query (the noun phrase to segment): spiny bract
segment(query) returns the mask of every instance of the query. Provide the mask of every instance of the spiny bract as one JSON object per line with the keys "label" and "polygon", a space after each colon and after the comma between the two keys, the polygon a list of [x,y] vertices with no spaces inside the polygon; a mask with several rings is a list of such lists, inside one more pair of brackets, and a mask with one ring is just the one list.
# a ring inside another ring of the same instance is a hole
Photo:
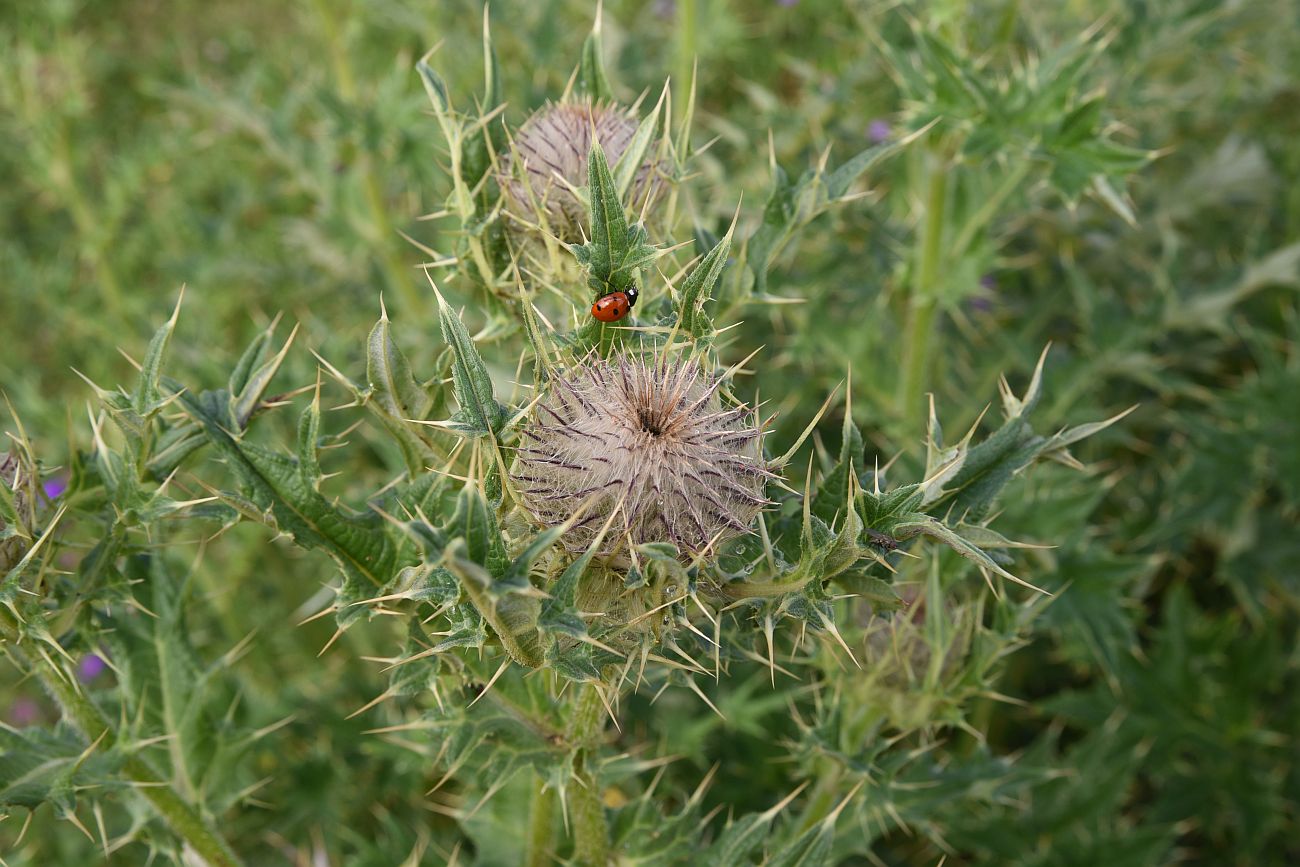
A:
{"label": "spiny bract", "polygon": [[[629,111],[612,103],[562,102],[545,106],[534,113],[516,133],[502,180],[509,212],[523,225],[537,225],[540,209],[550,231],[564,241],[579,241],[587,221],[586,206],[576,191],[588,184],[588,162],[593,140],[599,142],[610,165],[615,165],[626,150],[638,128],[638,121]],[[638,209],[647,201],[657,199],[660,186],[657,167],[648,161],[638,170],[632,191],[632,205]]]}
{"label": "spiny bract", "polygon": [[[27,507],[27,500],[23,490],[20,461],[17,456],[7,453],[0,453],[0,485],[4,485],[12,494],[13,511],[21,516]],[[17,532],[18,528],[9,526],[0,512],[0,577],[20,560],[26,548],[26,540]]]}
{"label": "spiny bract", "polygon": [[601,543],[600,554],[619,554],[628,543],[671,541],[683,555],[703,553],[722,539],[749,531],[756,514],[768,503],[763,494],[766,480],[775,477],[762,457],[761,434],[752,409],[744,405],[724,407],[721,393],[722,378],[707,376],[696,359],[647,358],[626,354],[607,360],[591,357],[555,379],[522,432],[527,443],[519,448],[512,476],[526,507],[540,524],[555,526],[582,512],[563,540],[569,550],[586,550],[617,508],[618,512]]}

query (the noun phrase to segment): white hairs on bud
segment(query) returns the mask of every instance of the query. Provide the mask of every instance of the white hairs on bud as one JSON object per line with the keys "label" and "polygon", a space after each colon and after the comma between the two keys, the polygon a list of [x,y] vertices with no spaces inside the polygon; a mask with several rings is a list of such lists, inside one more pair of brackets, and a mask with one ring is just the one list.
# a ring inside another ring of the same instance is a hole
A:
{"label": "white hairs on bud", "polygon": [[757,513],[768,503],[764,496],[765,481],[773,476],[762,457],[761,436],[752,409],[744,406],[725,408],[719,392],[722,381],[705,375],[696,361],[622,355],[607,361],[592,357],[555,379],[526,427],[511,475],[524,503],[539,523],[555,527],[571,517],[589,500],[592,504],[563,539],[569,550],[586,550],[615,508],[621,511],[601,545],[602,555],[618,554],[627,543],[672,542],[684,556],[701,552],[722,539],[748,532]]}

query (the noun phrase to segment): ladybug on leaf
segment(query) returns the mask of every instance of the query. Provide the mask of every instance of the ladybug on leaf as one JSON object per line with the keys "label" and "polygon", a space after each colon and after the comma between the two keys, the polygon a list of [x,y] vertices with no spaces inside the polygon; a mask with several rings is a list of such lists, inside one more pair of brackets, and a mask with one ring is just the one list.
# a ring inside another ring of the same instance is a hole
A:
{"label": "ladybug on leaf", "polygon": [[633,286],[624,291],[617,291],[604,295],[594,302],[591,309],[592,316],[599,321],[607,323],[615,322],[624,318],[635,304],[639,294],[637,287]]}

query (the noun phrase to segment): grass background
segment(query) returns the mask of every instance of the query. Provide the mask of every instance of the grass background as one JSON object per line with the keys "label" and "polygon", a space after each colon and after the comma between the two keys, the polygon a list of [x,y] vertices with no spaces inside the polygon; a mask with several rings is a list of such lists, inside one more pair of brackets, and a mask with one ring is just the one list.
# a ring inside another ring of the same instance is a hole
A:
{"label": "grass background", "polygon": [[[1043,418],[1064,425],[1140,409],[1079,451],[1091,474],[1048,468],[1020,482],[1004,500],[1003,532],[1059,547],[1023,555],[1020,573],[1063,595],[1044,611],[999,678],[997,690],[1024,703],[970,702],[991,751],[1042,772],[999,802],[926,806],[926,825],[954,851],[948,863],[1295,863],[1300,839],[1300,642],[1300,355],[1300,146],[1300,8],[1293,1],[1017,4],[953,4],[624,2],[606,4],[607,62],[625,98],[700,66],[696,145],[712,140],[685,192],[700,226],[723,228],[739,198],[753,221],[769,189],[768,130],[778,163],[797,174],[829,146],[836,163],[866,145],[874,122],[893,125],[906,106],[866,30],[885,35],[902,14],[930,22],[957,19],[974,47],[1066,40],[1098,22],[1114,34],[1093,76],[1121,141],[1160,152],[1128,185],[1135,226],[1090,199],[1070,207],[1039,184],[1021,190],[992,228],[983,267],[956,275],[939,324],[931,386],[948,430],[964,430],[994,395],[1000,373],[1022,383],[1044,343],[1052,342]],[[189,286],[170,366],[194,382],[220,383],[241,348],[279,312],[302,324],[301,344],[356,367],[382,292],[418,368],[439,349],[433,304],[415,267],[422,257],[398,232],[439,250],[451,243],[425,215],[446,196],[439,140],[412,64],[431,46],[454,94],[477,92],[481,75],[479,3],[56,2],[5,6],[0,33],[0,384],[51,467],[90,445],[86,383],[125,383],[151,332]],[[361,735],[375,719],[341,719],[381,689],[359,657],[379,650],[381,637],[356,629],[345,652],[316,658],[332,627],[292,625],[330,575],[322,564],[239,527],[197,562],[207,607],[190,618],[195,644],[214,657],[251,632],[257,639],[230,674],[265,721],[297,715],[247,760],[250,777],[271,780],[229,820],[236,843],[257,863],[304,862],[316,850],[338,863],[398,863],[433,814],[417,795],[429,787],[417,768]],[[780,395],[779,451],[852,366],[855,415],[872,448],[916,465],[924,430],[895,396],[904,344],[901,299],[914,232],[901,163],[871,179],[874,194],[823,217],[777,262],[769,291],[807,303],[742,309],[735,358],[767,344],[753,382],[763,395]],[[757,763],[790,722],[743,683],[722,688],[726,725],[684,700],[693,721],[670,728],[669,752],[690,756],[678,781],[689,789],[714,760],[722,762],[712,800],[761,810],[786,792],[781,774]],[[510,0],[491,11],[512,124],[562,88],[592,19],[590,3]],[[19,821],[0,822],[0,851],[10,864],[93,863],[96,849],[41,809],[21,845],[11,849]],[[894,829],[877,842],[876,857],[889,864],[934,864],[942,850]],[[0,675],[10,721],[19,700],[36,702],[37,722],[54,710],[8,667]],[[286,382],[313,382],[316,361],[300,347],[286,364]],[[943,746],[958,762],[974,740],[957,731]],[[822,425],[832,447],[839,422],[832,415]]]}

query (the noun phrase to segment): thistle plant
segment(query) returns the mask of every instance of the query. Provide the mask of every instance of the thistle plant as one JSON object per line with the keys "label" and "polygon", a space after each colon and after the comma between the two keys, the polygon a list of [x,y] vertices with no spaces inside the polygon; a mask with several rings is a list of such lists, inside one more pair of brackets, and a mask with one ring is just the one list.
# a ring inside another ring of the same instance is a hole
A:
{"label": "thistle plant", "polygon": [[[1026,419],[1042,394],[1042,361],[1022,396],[1003,389],[1004,426],[979,443],[974,429],[950,445],[932,412],[923,477],[893,486],[868,455],[846,398],[837,456],[803,472],[799,488],[784,482],[821,413],[782,454],[770,454],[758,412],[741,396],[744,360],[727,366],[715,320],[737,223],[694,260],[638,222],[654,197],[643,157],[655,123],[632,130],[623,114],[591,101],[589,125],[567,128],[563,171],[586,166],[583,196],[571,176],[538,199],[531,156],[544,156],[535,135],[557,129],[546,113],[518,130],[506,164],[544,214],[583,230],[566,242],[546,220],[515,219],[514,238],[567,258],[540,281],[568,280],[560,295],[573,305],[572,329],[550,327],[532,305],[540,273],[474,228],[491,174],[453,155],[454,195],[465,194],[464,256],[444,284],[489,299],[489,316],[525,338],[514,369],[534,372],[527,397],[502,397],[480,344],[436,286],[443,351],[430,377],[417,378],[384,311],[365,342],[365,374],[356,378],[322,359],[323,369],[373,423],[362,436],[400,456],[396,476],[350,505],[322,494],[324,449],[341,461],[345,440],[326,428],[324,382],[309,384],[292,452],[253,440],[252,425],[293,401],[267,395],[290,354],[290,340],[276,350],[272,325],[247,348],[222,389],[188,388],[163,373],[164,355],[180,320],[174,315],[153,338],[134,391],[100,389],[94,448],[74,488],[99,504],[100,540],[82,562],[71,617],[89,618],[109,600],[133,599],[161,622],[118,613],[109,627],[86,631],[107,643],[124,688],[101,709],[39,646],[63,595],[48,573],[58,542],[8,574],[6,637],[56,693],[82,738],[120,745],[110,765],[69,769],[84,789],[92,771],[143,785],[168,838],[218,864],[236,858],[207,817],[226,809],[242,784],[213,770],[201,733],[219,695],[184,694],[184,673],[199,670],[180,633],[181,592],[158,545],[168,525],[257,523],[338,565],[334,603],[311,613],[337,622],[327,646],[347,653],[348,634],[377,620],[400,626],[371,675],[378,698],[357,712],[396,704],[375,734],[397,739],[428,758],[430,781],[452,786],[450,837],[466,834],[486,853],[472,817],[510,793],[530,803],[531,826],[503,860],[604,864],[613,859],[732,863],[765,850],[786,861],[830,850],[839,818],[870,774],[845,752],[864,731],[880,729],[879,693],[848,707],[820,691],[802,710],[792,753],[817,783],[804,798],[795,790],[770,811],[709,822],[695,796],[671,814],[649,798],[653,785],[611,745],[633,702],[679,691],[717,712],[701,681],[719,683],[756,666],[769,680],[843,656],[853,666],[859,625],[904,604],[893,581],[927,537],[992,579],[1027,586],[998,642],[972,642],[982,616],[943,603],[965,571],[928,553],[927,653],[903,649],[897,678],[877,655],[874,682],[909,690],[914,668],[927,668],[923,691],[953,690],[908,714],[901,696],[885,716],[900,733],[961,724],[975,692],[955,686],[984,676],[1039,606],[1037,592],[1011,573],[1000,551],[1015,545],[988,526],[994,503],[1010,477],[1041,459],[1073,462],[1067,449],[1105,423],[1038,436]],[[582,320],[591,295],[634,286],[651,299],[618,324]],[[449,143],[468,144],[428,66],[420,67]],[[838,199],[858,172],[905,146],[874,149],[829,180]],[[749,257],[779,240],[766,221],[746,238]],[[230,756],[256,741],[231,722],[223,739]],[[179,501],[165,491],[179,475],[206,494]],[[153,711],[182,699],[190,709],[182,727]],[[641,797],[610,807],[609,792],[642,789]],[[587,62],[593,98],[606,79]],[[142,746],[171,740],[165,761]],[[509,208],[520,205],[518,192],[504,180]],[[144,672],[170,670],[156,688]],[[473,133],[486,147],[492,135],[481,125]]]}
{"label": "thistle plant", "polygon": [[[986,752],[987,702],[1003,699],[998,680],[1049,608],[1052,536],[1013,540],[1027,483],[1083,501],[1094,495],[1072,448],[1121,418],[1042,429],[1049,353],[998,382],[1000,418],[949,436],[940,419],[973,409],[917,400],[916,453],[861,423],[889,410],[862,400],[865,379],[919,399],[931,349],[908,343],[901,370],[846,371],[839,387],[818,389],[819,411],[802,413],[807,394],[769,375],[760,396],[749,377],[767,358],[735,324],[779,301],[783,252],[818,238],[820,218],[861,198],[860,179],[898,164],[940,208],[918,227],[917,270],[903,306],[926,317],[945,261],[966,262],[992,219],[939,179],[976,137],[947,113],[907,116],[908,131],[831,165],[828,154],[792,182],[774,161],[770,200],[747,213],[727,187],[677,213],[676,184],[689,184],[691,96],[675,92],[683,125],[669,135],[671,87],[650,112],[617,96],[603,66],[600,22],[586,41],[571,87],[510,128],[492,38],[484,27],[485,91],[471,116],[425,57],[416,68],[430,96],[450,179],[443,236],[455,246],[424,263],[436,322],[380,311],[365,337],[354,320],[351,352],[269,322],[218,381],[173,349],[189,313],[183,305],[153,334],[129,389],[96,386],[85,447],[68,462],[69,489],[59,507],[35,493],[43,468],[22,436],[0,466],[0,632],[11,661],[53,698],[60,723],[34,731],[3,727],[0,807],[52,808],[107,850],[226,865],[282,857],[280,828],[266,824],[261,789],[295,775],[277,740],[284,731],[317,746],[319,769],[374,762],[373,797],[337,848],[357,861],[500,864],[834,864],[867,857],[891,827],[913,831],[925,856],[948,846],[945,828],[1017,802],[1056,779],[1035,754],[1022,759]],[[325,624],[310,687],[283,699],[277,671],[246,677],[240,660]],[[292,595],[296,629],[274,622],[264,636],[238,634],[232,612],[256,608],[268,584]],[[623,320],[601,323],[587,313],[594,298],[635,287],[642,299]],[[76,658],[99,653],[114,676],[93,685],[76,678]],[[745,760],[700,763],[709,739],[745,744]],[[782,769],[766,804],[738,790],[767,768]],[[1085,535],[1087,510],[1060,510],[1059,535]],[[941,68],[951,59],[924,34],[917,55]],[[199,615],[228,647],[199,650]],[[794,406],[793,435],[774,433],[771,415]],[[1104,200],[1112,173],[1110,163],[1086,175]],[[1105,140],[1085,116],[1091,147]],[[948,738],[964,745],[934,759]]]}
{"label": "thistle plant", "polygon": [[1123,143],[1104,121],[1105,95],[1103,88],[1089,87],[1089,74],[1113,36],[1096,26],[1030,63],[999,59],[1005,64],[992,76],[977,48],[960,37],[961,24],[954,20],[949,28],[924,28],[913,22],[908,37],[917,50],[905,53],[879,42],[905,109],[900,119],[905,130],[927,130],[925,145],[909,155],[906,178],[916,231],[915,256],[906,266],[905,321],[907,330],[896,398],[897,413],[915,419],[932,376],[931,347],[943,314],[978,292],[980,279],[994,266],[998,255],[998,220],[1009,203],[1025,197],[1037,185],[1074,206],[1088,193],[1131,225],[1135,221],[1124,193],[1124,180],[1155,157],[1151,152]]}

